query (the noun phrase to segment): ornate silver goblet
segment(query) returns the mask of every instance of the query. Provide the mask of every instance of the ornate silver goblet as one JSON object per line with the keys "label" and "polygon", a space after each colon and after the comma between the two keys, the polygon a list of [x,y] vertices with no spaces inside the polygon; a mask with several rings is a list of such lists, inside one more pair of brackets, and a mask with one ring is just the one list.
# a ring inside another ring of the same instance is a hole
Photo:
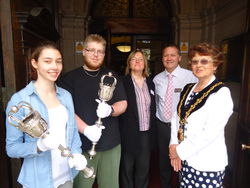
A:
{"label": "ornate silver goblet", "polygon": [[[99,89],[98,94],[99,98],[101,101],[102,102],[106,102],[110,100],[112,98],[113,94],[117,81],[117,79],[113,76],[111,72],[108,72],[110,73],[104,75],[101,77],[101,81],[99,85]],[[92,142],[92,146],[88,153],[91,160],[96,154],[95,147],[97,143],[98,142]],[[98,117],[97,121],[94,123],[99,127],[101,127],[103,124],[100,117]],[[112,85],[111,83],[104,82],[105,77],[106,78],[110,78],[113,79]]]}
{"label": "ornate silver goblet", "polygon": [[[43,119],[38,111],[34,110],[33,109],[29,103],[22,101],[16,106],[12,106],[10,111],[8,113],[8,122],[13,126],[26,133],[32,137],[35,138],[42,138],[47,136],[45,135],[50,133],[47,128],[48,126],[47,122]],[[93,167],[87,167],[82,170],[85,178],[94,178],[95,176]],[[66,148],[60,144],[58,148],[61,152],[61,156],[65,157],[69,157],[73,158],[73,156],[71,153],[69,148]],[[19,110],[21,110],[21,109],[25,110],[26,115],[24,116],[26,117],[21,117],[16,115]]]}

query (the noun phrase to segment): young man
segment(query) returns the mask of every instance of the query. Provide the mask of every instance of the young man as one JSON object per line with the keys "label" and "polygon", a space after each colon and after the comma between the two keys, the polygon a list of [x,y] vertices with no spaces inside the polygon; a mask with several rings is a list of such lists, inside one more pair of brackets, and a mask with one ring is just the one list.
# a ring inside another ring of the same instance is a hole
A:
{"label": "young man", "polygon": [[162,60],[165,70],[154,77],[156,100],[156,105],[157,127],[158,136],[159,158],[160,175],[161,183],[161,188],[170,188],[171,186],[170,184],[172,168],[170,164],[169,153],[168,149],[170,140],[171,130],[171,122],[172,114],[177,110],[176,108],[179,101],[180,93],[185,85],[188,83],[196,82],[197,80],[191,71],[184,69],[179,66],[179,62],[181,61],[181,57],[179,49],[176,45],[168,45],[163,48],[162,55]]}
{"label": "young man", "polygon": [[[71,92],[73,98],[79,132],[82,133],[81,137],[84,154],[88,159],[89,166],[93,166],[95,170],[98,185],[103,188],[119,188],[118,178],[119,176],[120,154],[121,150],[120,145],[120,136],[117,116],[121,114],[126,110],[127,104],[124,88],[116,74],[110,70],[101,67],[104,61],[106,41],[100,35],[92,34],[85,39],[83,53],[84,62],[83,66],[76,69],[68,73],[62,77],[60,82],[62,86]],[[101,77],[110,72],[117,78],[117,83],[111,99],[105,103],[95,100],[99,98],[98,93],[99,89],[99,85],[101,81]],[[74,188],[91,188],[95,180],[94,178],[85,179],[82,173],[79,173],[74,182]],[[97,154],[90,160],[89,155],[87,151],[91,149],[92,142],[97,142],[96,148]],[[98,117],[102,118],[103,126],[105,127],[98,127],[95,123]]]}

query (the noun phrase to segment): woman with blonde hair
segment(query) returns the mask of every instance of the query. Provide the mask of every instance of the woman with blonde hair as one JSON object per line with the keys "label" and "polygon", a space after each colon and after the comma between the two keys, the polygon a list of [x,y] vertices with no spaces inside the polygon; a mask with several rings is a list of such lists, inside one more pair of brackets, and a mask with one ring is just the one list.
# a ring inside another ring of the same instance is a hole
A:
{"label": "woman with blonde hair", "polygon": [[121,180],[120,184],[122,188],[148,188],[148,175],[150,163],[150,156],[153,143],[153,133],[155,117],[155,106],[154,85],[152,81],[149,77],[148,64],[147,59],[142,50],[138,49],[132,52],[131,52],[127,60],[126,75],[123,79],[124,86],[126,91],[128,105],[125,113],[120,116],[121,144],[122,150],[120,176]]}

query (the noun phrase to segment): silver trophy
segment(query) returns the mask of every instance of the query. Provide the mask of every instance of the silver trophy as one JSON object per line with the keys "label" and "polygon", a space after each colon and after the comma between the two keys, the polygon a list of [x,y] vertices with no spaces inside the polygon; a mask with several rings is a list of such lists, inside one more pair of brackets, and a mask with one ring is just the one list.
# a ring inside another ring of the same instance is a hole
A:
{"label": "silver trophy", "polygon": [[[110,73],[104,75],[101,77],[101,81],[99,85],[100,86],[99,88],[98,95],[101,102],[106,102],[110,100],[112,98],[113,94],[117,81],[117,79],[113,76],[111,72],[108,72]],[[92,159],[96,154],[95,147],[97,143],[98,142],[92,142],[92,146],[88,153],[90,155],[90,159]],[[100,117],[98,117],[97,121],[94,123],[98,126],[101,127],[103,124]],[[104,83],[105,78],[109,78],[113,79],[112,85],[111,83]]]}
{"label": "silver trophy", "polygon": [[[10,111],[8,113],[8,122],[13,126],[26,133],[32,137],[35,138],[45,138],[47,134],[49,134],[47,122],[41,117],[40,113],[33,109],[29,103],[22,101],[16,106],[12,106]],[[94,170],[93,167],[87,167],[82,170],[85,178],[95,178]],[[64,157],[68,157],[73,158],[73,156],[71,153],[69,148],[66,148],[60,144],[58,148],[61,152],[61,156]],[[26,115],[23,117],[17,116],[17,112],[21,109],[25,110]]]}

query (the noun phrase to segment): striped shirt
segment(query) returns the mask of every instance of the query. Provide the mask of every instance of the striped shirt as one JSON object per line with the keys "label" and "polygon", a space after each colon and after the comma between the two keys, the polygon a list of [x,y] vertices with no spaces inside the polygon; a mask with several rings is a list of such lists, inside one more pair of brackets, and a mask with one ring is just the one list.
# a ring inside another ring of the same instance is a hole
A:
{"label": "striped shirt", "polygon": [[148,88],[146,83],[146,79],[145,78],[142,87],[141,87],[135,82],[134,78],[132,78],[135,88],[136,99],[138,112],[139,121],[139,125],[140,131],[145,131],[149,130],[150,122],[150,110],[151,100]]}

